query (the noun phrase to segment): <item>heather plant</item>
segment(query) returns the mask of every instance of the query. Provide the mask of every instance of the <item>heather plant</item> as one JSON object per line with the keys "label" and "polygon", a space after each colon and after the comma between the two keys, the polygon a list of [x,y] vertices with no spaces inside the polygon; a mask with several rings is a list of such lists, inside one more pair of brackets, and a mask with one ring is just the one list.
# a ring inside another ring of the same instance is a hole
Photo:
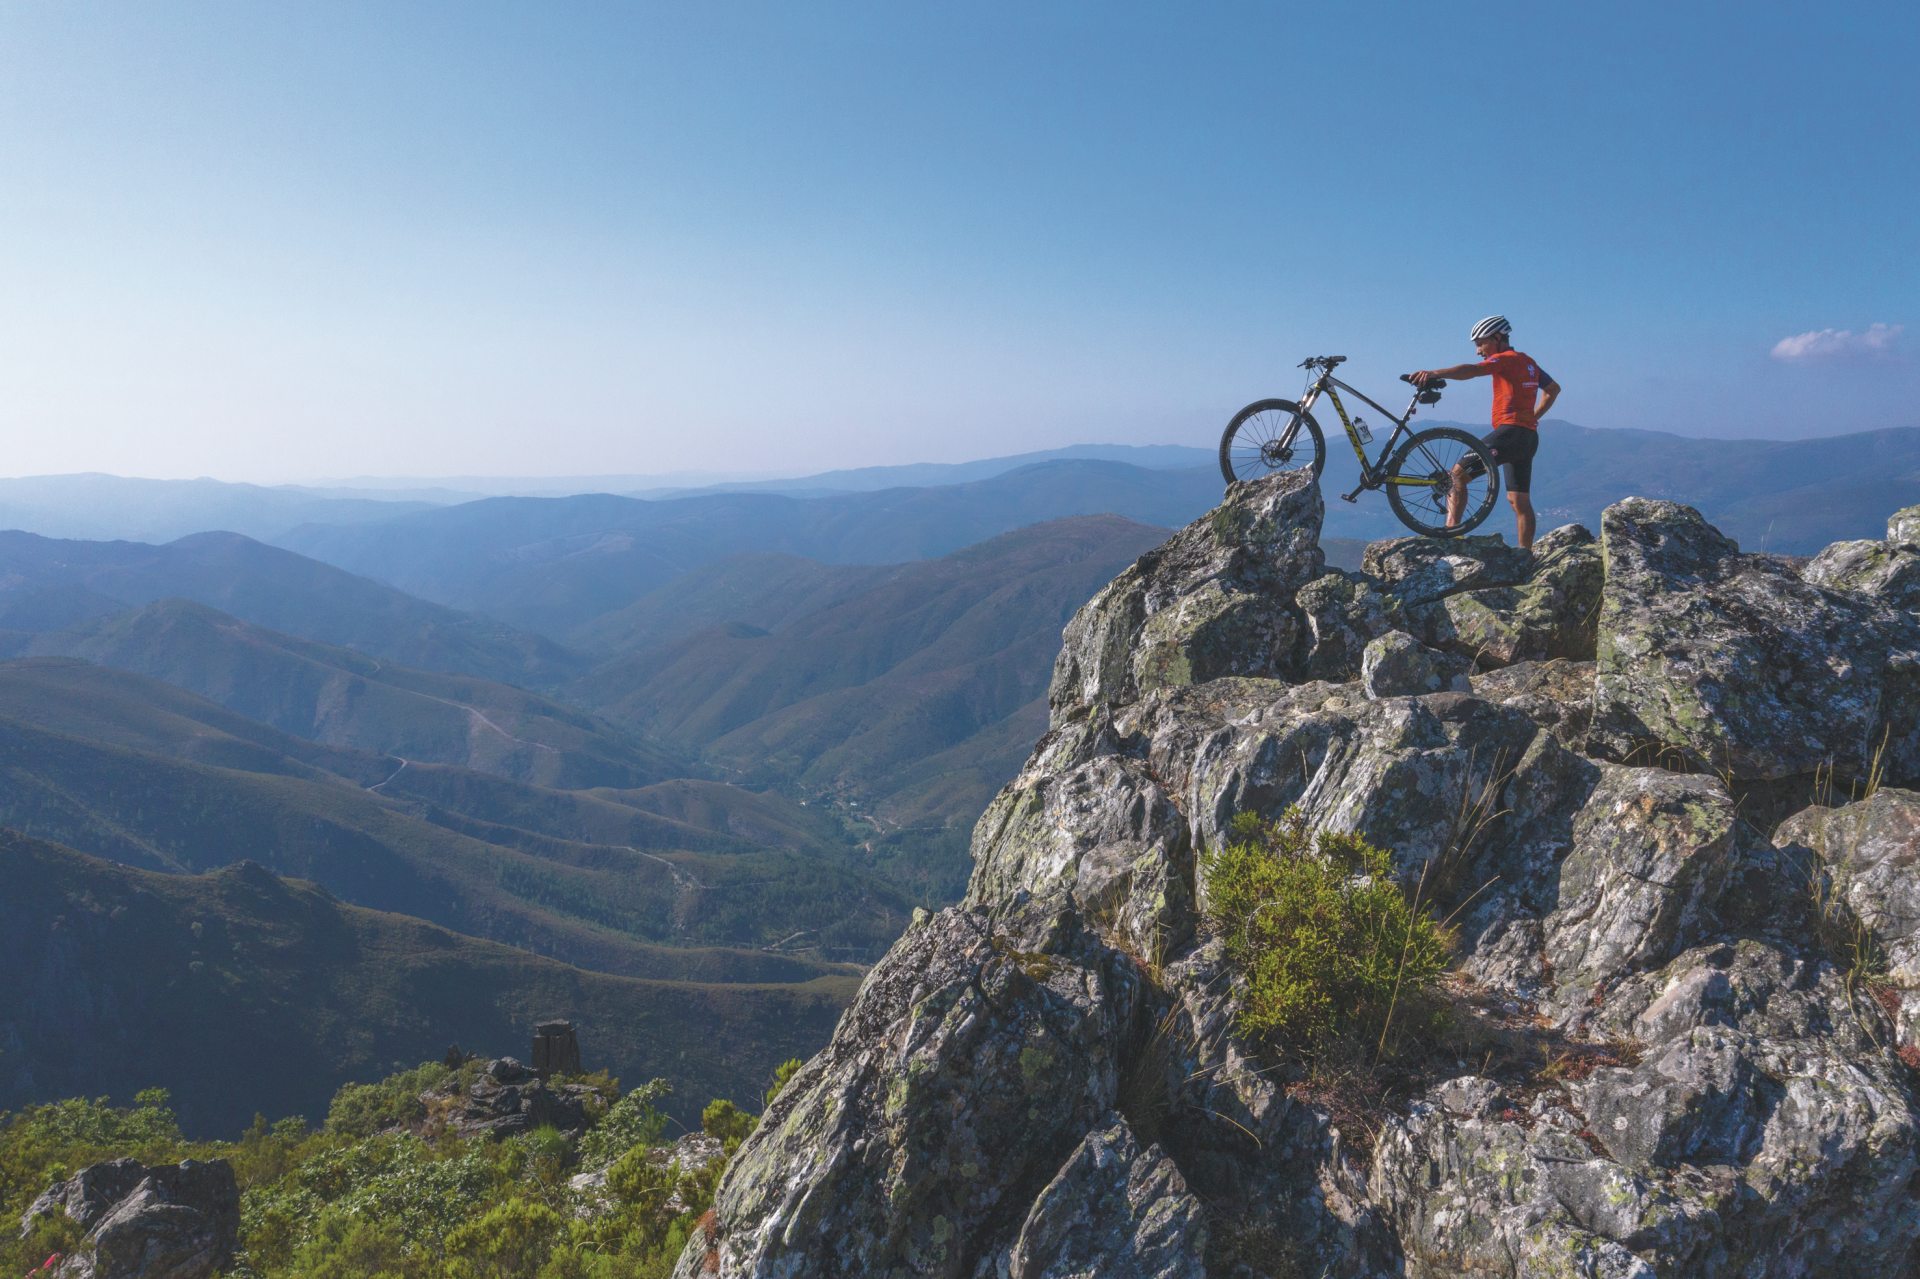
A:
{"label": "heather plant", "polygon": [[1315,1047],[1338,1035],[1385,1045],[1397,1013],[1403,1016],[1434,987],[1447,965],[1450,939],[1443,925],[1395,877],[1390,854],[1356,834],[1311,833],[1297,810],[1274,822],[1244,813],[1235,820],[1225,846],[1203,858],[1209,920],[1223,940],[1229,960],[1245,975],[1247,990],[1239,1024],[1243,1032],[1298,1047]]}

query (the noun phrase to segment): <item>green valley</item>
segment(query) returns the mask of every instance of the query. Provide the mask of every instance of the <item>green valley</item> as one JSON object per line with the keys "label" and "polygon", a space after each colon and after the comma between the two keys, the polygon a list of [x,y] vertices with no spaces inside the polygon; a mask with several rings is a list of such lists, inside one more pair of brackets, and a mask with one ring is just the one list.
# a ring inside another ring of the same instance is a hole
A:
{"label": "green valley", "polygon": [[583,970],[498,943],[465,937],[434,924],[345,904],[319,886],[279,877],[247,861],[203,875],[159,875],[0,830],[0,1015],[0,1109],[75,1095],[106,1095],[131,1103],[134,1092],[162,1081],[189,1133],[232,1135],[257,1112],[320,1118],[336,1088],[440,1056],[450,1042],[523,1055],[530,1025],[547,1017],[573,1019],[588,1063],[632,1082],[662,1076],[675,1084],[675,1112],[687,1124],[707,1096],[756,1100],[777,1063],[822,1044],[857,982],[850,974],[779,985],[648,980]]}

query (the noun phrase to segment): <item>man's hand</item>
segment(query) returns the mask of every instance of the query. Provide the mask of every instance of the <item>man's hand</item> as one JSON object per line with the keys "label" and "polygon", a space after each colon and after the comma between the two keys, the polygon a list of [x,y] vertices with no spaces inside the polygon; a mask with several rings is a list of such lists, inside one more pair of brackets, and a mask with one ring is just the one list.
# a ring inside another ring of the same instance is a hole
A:
{"label": "man's hand", "polygon": [[1405,379],[1417,387],[1424,389],[1426,382],[1434,376],[1431,371],[1417,371],[1405,376]]}

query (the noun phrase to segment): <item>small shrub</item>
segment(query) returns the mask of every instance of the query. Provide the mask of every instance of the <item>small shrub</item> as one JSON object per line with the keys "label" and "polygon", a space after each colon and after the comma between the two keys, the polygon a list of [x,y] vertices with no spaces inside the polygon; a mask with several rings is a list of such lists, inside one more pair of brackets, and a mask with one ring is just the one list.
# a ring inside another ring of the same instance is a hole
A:
{"label": "small shrub", "polygon": [[1433,987],[1446,968],[1451,938],[1427,910],[1416,911],[1394,876],[1390,855],[1355,834],[1311,836],[1297,810],[1274,824],[1245,813],[1235,820],[1227,846],[1205,858],[1210,921],[1224,940],[1228,957],[1246,976],[1249,993],[1239,1022],[1244,1032],[1305,1045],[1337,1032],[1386,1035],[1396,1010]]}
{"label": "small shrub", "polygon": [[729,1152],[752,1133],[757,1123],[756,1118],[741,1111],[731,1100],[715,1099],[704,1110],[702,1116],[702,1128],[707,1134],[720,1140]]}
{"label": "small shrub", "polygon": [[672,1094],[671,1085],[664,1079],[655,1079],[644,1087],[629,1093],[617,1103],[582,1137],[578,1148],[582,1167],[588,1171],[597,1171],[617,1161],[630,1150],[659,1145],[667,1124],[667,1118],[655,1108],[653,1103]]}
{"label": "small shrub", "polygon": [[349,1137],[365,1137],[386,1129],[424,1120],[428,1111],[418,1095],[443,1083],[450,1072],[442,1062],[428,1062],[410,1071],[395,1074],[375,1084],[343,1086],[336,1094],[330,1107],[326,1125],[329,1132]]}
{"label": "small shrub", "polygon": [[454,1263],[447,1268],[450,1276],[469,1279],[535,1279],[556,1241],[566,1233],[567,1219],[545,1204],[514,1196],[499,1203],[478,1218],[454,1229],[446,1237],[446,1249]]}
{"label": "small shrub", "polygon": [[770,1107],[776,1098],[795,1074],[801,1069],[804,1063],[800,1058],[794,1058],[782,1063],[775,1071],[772,1087],[765,1094],[765,1105]]}

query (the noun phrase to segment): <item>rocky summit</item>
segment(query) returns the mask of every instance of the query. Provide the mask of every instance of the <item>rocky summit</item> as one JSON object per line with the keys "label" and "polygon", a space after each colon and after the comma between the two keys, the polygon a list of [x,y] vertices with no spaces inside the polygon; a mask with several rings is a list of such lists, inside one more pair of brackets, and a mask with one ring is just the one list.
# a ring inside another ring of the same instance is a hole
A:
{"label": "rocky summit", "polygon": [[[1067,626],[1050,698],[1051,728],[975,827],[971,887],[963,904],[916,921],[867,977],[828,1045],[791,1080],[727,1170],[715,1207],[680,1260],[678,1275],[1028,1279],[1227,1276],[1834,1276],[1912,1274],[1920,1233],[1920,877],[1920,648],[1912,597],[1920,510],[1895,515],[1886,543],[1843,543],[1810,560],[1745,553],[1686,506],[1634,498],[1608,508],[1598,530],[1559,528],[1524,554],[1495,537],[1376,542],[1357,573],[1325,570],[1321,495],[1302,472],[1231,486],[1223,504],[1122,573]],[[1446,988],[1481,1051],[1429,1053],[1404,1090],[1354,1098],[1318,1087],[1238,1027],[1249,986],[1209,927],[1206,861],[1244,813],[1272,820],[1293,810],[1315,831],[1359,834],[1391,853],[1408,884],[1429,882],[1457,938]]]}

